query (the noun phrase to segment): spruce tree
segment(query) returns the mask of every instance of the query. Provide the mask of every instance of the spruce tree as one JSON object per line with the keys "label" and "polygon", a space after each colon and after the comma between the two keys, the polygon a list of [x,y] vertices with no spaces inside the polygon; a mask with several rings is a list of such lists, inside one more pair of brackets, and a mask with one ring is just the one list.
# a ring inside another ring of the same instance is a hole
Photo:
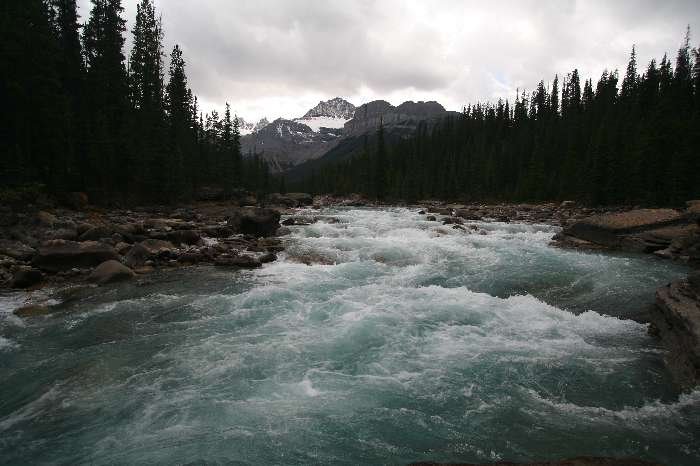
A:
{"label": "spruce tree", "polygon": [[379,201],[384,200],[387,189],[387,158],[383,120],[380,120],[380,124],[378,129],[376,139],[377,137],[375,160],[374,188],[375,196]]}
{"label": "spruce tree", "polygon": [[124,41],[125,21],[121,16],[123,10],[120,0],[92,0],[92,10],[83,31],[83,40],[86,66],[87,66],[85,95],[86,109],[86,131],[85,138],[86,150],[85,165],[83,171],[83,186],[100,201],[107,200],[118,192],[124,192],[133,168],[128,153],[126,141],[128,113],[128,87],[123,53]]}

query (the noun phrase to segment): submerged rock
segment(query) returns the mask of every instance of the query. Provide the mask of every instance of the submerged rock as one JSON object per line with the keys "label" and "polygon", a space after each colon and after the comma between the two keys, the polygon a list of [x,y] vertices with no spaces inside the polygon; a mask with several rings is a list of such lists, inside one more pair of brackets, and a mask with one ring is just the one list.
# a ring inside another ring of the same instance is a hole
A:
{"label": "submerged rock", "polygon": [[14,313],[16,316],[24,318],[29,317],[34,317],[47,315],[51,313],[50,308],[46,306],[36,305],[28,305],[15,310]]}
{"label": "submerged rock", "polygon": [[258,268],[262,266],[262,262],[258,259],[254,257],[246,255],[224,255],[216,257],[214,261],[215,265],[219,266],[230,267],[248,268],[249,269]]}

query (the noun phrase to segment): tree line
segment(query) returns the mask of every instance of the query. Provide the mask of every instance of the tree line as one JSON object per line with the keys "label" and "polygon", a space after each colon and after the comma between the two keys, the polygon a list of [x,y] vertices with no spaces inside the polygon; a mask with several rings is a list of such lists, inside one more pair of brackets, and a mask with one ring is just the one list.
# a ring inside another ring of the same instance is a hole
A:
{"label": "tree line", "polygon": [[3,188],[10,189],[39,184],[51,193],[85,192],[96,202],[172,202],[191,199],[204,187],[215,188],[227,196],[242,188],[253,191],[266,191],[270,183],[268,166],[258,157],[242,157],[238,122],[227,103],[224,116],[215,112],[205,115],[200,114],[197,100],[188,85],[183,51],[177,44],[170,54],[168,67],[163,49],[163,25],[152,0],[141,0],[137,7],[132,46],[128,57],[124,56],[126,27],[121,0],[92,0],[88,19],[81,25],[75,0],[3,0],[0,10],[0,89],[3,105],[0,127],[1,150],[0,179]]}
{"label": "tree line", "polygon": [[595,85],[591,79],[583,81],[575,69],[561,81],[557,75],[548,87],[543,80],[532,93],[519,92],[514,102],[480,103],[466,107],[460,117],[449,117],[433,125],[421,124],[412,138],[386,146],[383,127],[349,160],[325,166],[311,174],[302,184],[304,188],[315,192],[341,194],[360,193],[380,199],[413,201],[426,198],[463,200],[524,201],[573,200],[591,204],[681,205],[685,200],[700,198],[700,49],[690,49],[690,29],[677,54],[674,67],[667,55],[659,62],[653,59],[640,74],[634,46],[621,83],[618,72],[605,71]]}

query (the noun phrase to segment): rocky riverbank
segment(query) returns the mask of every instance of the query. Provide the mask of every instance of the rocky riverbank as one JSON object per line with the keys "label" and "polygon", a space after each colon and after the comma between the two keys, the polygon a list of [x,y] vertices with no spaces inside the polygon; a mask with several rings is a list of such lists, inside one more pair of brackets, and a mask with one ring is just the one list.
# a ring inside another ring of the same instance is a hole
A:
{"label": "rocky riverbank", "polygon": [[[280,223],[281,215],[289,209],[311,204],[312,198],[306,194],[274,195],[262,202],[249,195],[237,200],[225,202],[205,202],[175,207],[154,207],[127,209],[106,209],[90,206],[85,202],[73,207],[31,206],[15,209],[5,207],[0,210],[0,290],[35,290],[46,286],[83,285],[98,286],[145,276],[160,269],[202,264],[249,269],[274,261],[283,247],[279,236],[285,233]],[[20,317],[48,313],[51,309],[31,304],[15,311]]]}
{"label": "rocky riverbank", "polygon": [[[700,201],[689,201],[685,210],[663,209],[640,209],[597,215],[569,223],[553,242],[558,246],[588,249],[605,249],[654,254],[660,258],[681,262],[693,268],[700,268]],[[666,359],[669,368],[680,385],[687,388],[697,385],[700,381],[700,272],[693,272],[686,278],[659,288],[656,293],[656,308],[651,317],[650,333],[660,338],[669,351]]]}
{"label": "rocky riverbank", "polygon": [[[274,194],[261,201],[249,194],[232,201],[203,202],[175,207],[158,207],[126,209],[100,209],[78,201],[72,208],[47,206],[16,209],[0,208],[0,289],[33,290],[48,285],[82,285],[97,286],[146,276],[156,270],[201,264],[241,268],[256,268],[276,259],[276,254],[284,249],[281,238],[287,231],[286,226],[310,224],[320,220],[314,215],[293,215],[281,222],[281,214],[292,214],[297,207],[320,209],[328,206],[369,207],[378,205],[360,196],[337,197],[302,194]],[[475,223],[485,221],[552,224],[564,228],[552,243],[558,246],[588,249],[605,249],[651,253],[663,259],[673,259],[697,268],[700,264],[700,201],[690,201],[686,210],[663,209],[591,208],[570,202],[538,204],[453,204],[435,201],[423,201],[413,206],[431,220],[450,228],[474,234],[483,233]],[[694,386],[700,379],[700,296],[696,275],[658,289],[656,309],[649,332],[661,338],[669,349],[668,365],[683,386]],[[17,315],[28,316],[51,312],[47,308],[33,305],[16,310]],[[323,258],[299,257],[301,263],[326,263]]]}

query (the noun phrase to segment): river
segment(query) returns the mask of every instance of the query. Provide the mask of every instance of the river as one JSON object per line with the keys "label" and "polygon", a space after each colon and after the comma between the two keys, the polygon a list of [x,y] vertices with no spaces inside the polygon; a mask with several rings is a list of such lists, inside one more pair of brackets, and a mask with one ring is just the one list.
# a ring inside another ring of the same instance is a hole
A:
{"label": "river", "polygon": [[[637,321],[653,304],[654,288],[686,273],[683,267],[646,256],[578,252],[548,246],[557,229],[553,226],[473,222],[477,231],[459,231],[427,220],[413,209],[325,209],[323,222],[294,228],[278,261],[253,272],[204,267],[175,270],[137,281],[76,294],[61,304],[52,316],[22,320],[10,314],[25,295],[11,294],[0,296],[0,463],[8,465],[51,464],[285,464],[403,464],[419,460],[475,462],[556,459],[583,455],[628,456],[659,460],[668,466],[700,465],[700,392],[678,393],[663,363],[663,350]],[[324,264],[303,265],[299,257],[312,257]]]}

